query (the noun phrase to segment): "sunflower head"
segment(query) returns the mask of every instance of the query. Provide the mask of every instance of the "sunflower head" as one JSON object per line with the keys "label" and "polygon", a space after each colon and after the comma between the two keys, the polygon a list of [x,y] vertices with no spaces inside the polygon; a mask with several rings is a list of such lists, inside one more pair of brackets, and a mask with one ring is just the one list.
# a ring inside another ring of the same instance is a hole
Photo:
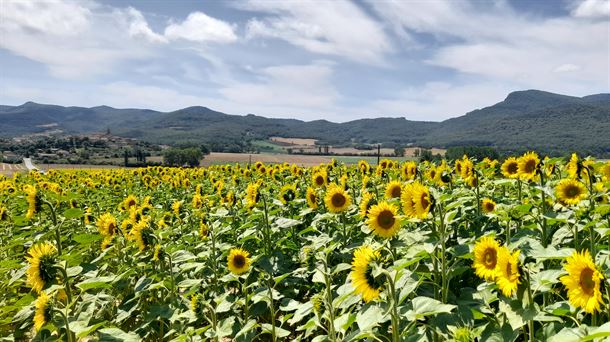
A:
{"label": "sunflower head", "polygon": [[603,279],[603,275],[597,268],[589,252],[586,250],[580,253],[576,251],[571,256],[567,258],[564,268],[568,273],[560,278],[560,280],[568,290],[568,299],[573,306],[582,308],[588,313],[593,313],[597,311],[601,311],[601,306],[604,304],[601,292],[601,284]]}
{"label": "sunflower head", "polygon": [[498,261],[500,247],[497,241],[491,237],[483,237],[475,244],[474,251],[474,259],[473,266],[475,269],[475,274],[481,278],[492,282],[496,276],[496,268]]}
{"label": "sunflower head", "polygon": [[50,302],[50,298],[48,296],[45,292],[41,292],[35,302],[34,326],[36,331],[40,331],[44,325],[50,321],[52,317],[52,306]]}
{"label": "sunflower head", "polygon": [[369,302],[379,297],[384,282],[383,276],[377,275],[374,274],[375,265],[380,259],[380,253],[369,246],[362,246],[355,251],[352,262],[352,267],[351,280],[356,294],[360,294],[365,302]]}
{"label": "sunflower head", "polygon": [[515,179],[519,178],[519,165],[518,160],[514,157],[509,157],[509,158],[505,160],[501,167],[502,173],[505,177],[511,179]]}
{"label": "sunflower head", "polygon": [[367,191],[363,191],[361,199],[359,206],[359,214],[362,218],[366,218],[372,205],[374,205],[376,202],[373,195]]}
{"label": "sunflower head", "polygon": [[200,209],[203,205],[203,197],[198,193],[197,193],[193,196],[192,201],[192,207],[195,209]]}
{"label": "sunflower head", "polygon": [[36,213],[40,212],[42,205],[42,198],[40,192],[38,192],[35,186],[27,185],[23,189],[27,195],[28,209],[25,217],[29,220],[33,218]]}
{"label": "sunflower head", "polygon": [[227,259],[228,267],[231,272],[236,275],[242,274],[248,271],[250,267],[251,261],[249,257],[249,253],[241,248],[235,248],[231,249]]}
{"label": "sunflower head", "polygon": [[372,206],[369,211],[367,223],[372,232],[376,235],[385,238],[392,238],[398,231],[401,224],[400,219],[397,217],[398,209],[395,205],[384,202]]}
{"label": "sunflower head", "polygon": [[388,199],[396,198],[400,198],[402,187],[400,181],[392,181],[387,184],[385,192],[385,197]]}
{"label": "sunflower head", "polygon": [[518,159],[518,172],[520,179],[527,181],[532,181],[537,174],[539,167],[540,163],[540,159],[538,155],[534,152],[528,152]]}
{"label": "sunflower head", "polygon": [[483,212],[487,214],[491,213],[495,210],[496,204],[492,199],[486,198],[482,200],[481,206],[483,210]]}
{"label": "sunflower head", "polygon": [[8,218],[8,209],[5,207],[1,205],[0,206],[0,222],[6,221]]}
{"label": "sunflower head", "polygon": [[321,170],[318,171],[313,173],[312,178],[312,182],[315,187],[324,187],[328,182],[328,177],[325,171]]}
{"label": "sunflower head", "polygon": [[306,200],[309,207],[309,208],[316,209],[318,208],[318,197],[316,192],[312,187],[308,187],[306,193]]}
{"label": "sunflower head", "polygon": [[558,184],[555,189],[555,193],[557,198],[562,204],[567,205],[574,205],[578,204],[581,200],[585,199],[587,195],[587,190],[585,186],[580,182],[574,179],[562,179]]}
{"label": "sunflower head", "polygon": [[133,207],[137,206],[137,198],[133,195],[128,195],[128,197],[124,199],[123,203],[122,204],[122,209],[124,210],[128,210]]}
{"label": "sunflower head", "polygon": [[285,205],[286,205],[294,200],[297,196],[296,188],[296,184],[286,184],[281,188],[279,198],[281,202]]}
{"label": "sunflower head", "polygon": [[507,247],[501,247],[498,253],[496,269],[497,269],[496,283],[498,287],[506,297],[511,297],[517,290],[519,283],[520,285],[519,258],[520,251],[516,251],[511,254]]}
{"label": "sunflower head", "polygon": [[405,181],[414,179],[417,173],[417,164],[413,161],[407,161],[402,165],[401,170],[401,176]]}
{"label": "sunflower head", "polygon": [[340,186],[333,183],[328,186],[324,201],[329,212],[335,213],[339,213],[343,212],[347,210],[351,204],[351,196]]}
{"label": "sunflower head", "polygon": [[35,291],[39,293],[46,287],[47,287],[54,282],[57,276],[57,272],[55,266],[57,253],[57,249],[49,241],[44,243],[40,243],[33,246],[29,249],[27,259],[29,263],[29,267],[27,271],[27,280],[29,284]]}
{"label": "sunflower head", "polygon": [[260,183],[258,182],[252,182],[254,183],[249,183],[246,190],[246,205],[248,209],[252,209],[254,207],[259,203],[260,199]]}
{"label": "sunflower head", "polygon": [[418,183],[413,183],[413,188],[411,192],[411,196],[412,203],[414,207],[415,213],[415,217],[421,219],[425,219],[428,215],[429,212],[433,210],[435,201],[428,187],[425,186]]}

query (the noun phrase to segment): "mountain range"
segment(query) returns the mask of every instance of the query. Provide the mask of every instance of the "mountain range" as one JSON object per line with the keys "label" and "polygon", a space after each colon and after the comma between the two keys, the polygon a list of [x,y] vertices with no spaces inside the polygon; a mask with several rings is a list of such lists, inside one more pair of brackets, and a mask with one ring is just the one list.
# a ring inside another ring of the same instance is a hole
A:
{"label": "mountain range", "polygon": [[51,130],[68,134],[99,132],[109,129],[116,135],[135,138],[155,143],[172,144],[194,143],[207,145],[214,151],[242,151],[248,148],[250,142],[275,136],[319,139],[319,143],[340,146],[379,143],[389,147],[413,144],[426,147],[444,147],[474,145],[494,147],[505,153],[518,153],[528,150],[535,150],[552,155],[564,155],[570,152],[577,152],[604,157],[610,156],[610,94],[599,94],[581,97],[567,96],[536,90],[527,90],[510,93],[505,100],[491,106],[469,112],[462,116],[439,122],[411,121],[404,118],[384,118],[362,119],[341,123],[335,123],[324,120],[308,121],[268,118],[251,114],[245,115],[230,115],[199,106],[186,108],[170,112],[162,112],[145,109],[118,109],[106,106],[88,108],[80,107],[67,107],[29,102],[19,106],[0,105],[0,137],[7,137],[43,132]]}

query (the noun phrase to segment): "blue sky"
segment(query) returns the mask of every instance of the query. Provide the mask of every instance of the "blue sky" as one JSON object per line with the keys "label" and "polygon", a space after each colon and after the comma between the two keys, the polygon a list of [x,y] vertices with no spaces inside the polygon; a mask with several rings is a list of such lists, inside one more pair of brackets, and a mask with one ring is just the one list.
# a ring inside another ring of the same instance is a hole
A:
{"label": "blue sky", "polygon": [[293,1],[252,0],[236,1],[168,1],[126,0],[34,1],[0,0],[0,104],[18,105],[27,101],[80,106],[108,105],[121,108],[147,108],[168,111],[198,104],[231,114],[255,114],[270,117],[286,117],[310,120],[322,118],[340,122],[367,117],[404,117],[411,120],[439,121],[499,102],[512,90],[537,89],[578,96],[610,91],[610,0],[534,0],[530,1],[418,0],[386,1],[377,0]]}

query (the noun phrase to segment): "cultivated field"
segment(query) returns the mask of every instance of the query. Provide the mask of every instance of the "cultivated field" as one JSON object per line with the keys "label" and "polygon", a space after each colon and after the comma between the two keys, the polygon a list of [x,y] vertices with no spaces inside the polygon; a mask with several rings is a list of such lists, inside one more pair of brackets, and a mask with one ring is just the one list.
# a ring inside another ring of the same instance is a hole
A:
{"label": "cultivated field", "polygon": [[572,156],[570,160],[540,158],[535,152],[502,161],[461,159],[452,163],[400,162],[384,159],[377,167],[364,161],[352,166],[335,163],[306,167],[256,162],[248,169],[233,163],[202,168],[174,168],[58,170],[0,179],[0,334],[8,341],[410,341],[600,341],[610,336],[610,163]]}

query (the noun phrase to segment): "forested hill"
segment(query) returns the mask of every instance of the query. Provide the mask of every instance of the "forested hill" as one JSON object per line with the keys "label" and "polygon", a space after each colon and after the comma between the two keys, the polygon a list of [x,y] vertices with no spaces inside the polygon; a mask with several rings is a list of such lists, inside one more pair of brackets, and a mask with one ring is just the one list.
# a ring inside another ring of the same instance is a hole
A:
{"label": "forested hill", "polygon": [[444,147],[460,145],[477,145],[492,146],[504,151],[516,153],[531,149],[546,153],[564,155],[568,150],[605,157],[610,156],[610,94],[600,94],[581,97],[574,97],[533,90],[512,92],[502,102],[441,122],[410,121],[403,118],[386,118],[364,119],[341,123],[337,123],[321,120],[307,122],[293,119],[272,119],[250,114],[245,116],[224,114],[205,107],[190,107],[171,112],[161,112],[143,109],[117,109],[105,106],[89,108],[46,105],[29,102],[19,106],[0,106],[0,135],[4,137],[47,131],[70,133],[83,133],[104,131],[109,128],[114,134],[159,143],[171,144],[188,142],[206,144],[214,150],[230,150],[237,151],[244,148],[250,141],[265,139],[271,136],[314,138],[325,144],[340,145],[371,143],[380,143],[390,146],[413,144],[433,147]]}

